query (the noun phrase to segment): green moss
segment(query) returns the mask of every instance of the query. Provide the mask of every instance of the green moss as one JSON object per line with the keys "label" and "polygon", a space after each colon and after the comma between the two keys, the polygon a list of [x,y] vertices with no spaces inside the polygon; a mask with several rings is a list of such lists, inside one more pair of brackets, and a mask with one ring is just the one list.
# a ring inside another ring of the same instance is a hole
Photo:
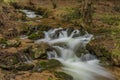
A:
{"label": "green moss", "polygon": [[61,63],[58,61],[54,59],[50,59],[52,60],[49,60],[47,64],[48,66],[46,67],[51,68],[56,68],[61,66]]}
{"label": "green moss", "polygon": [[39,61],[37,65],[38,66],[43,70],[46,70],[47,68],[47,62],[43,61]]}
{"label": "green moss", "polygon": [[39,35],[35,33],[33,33],[29,35],[28,38],[34,40],[39,39]]}
{"label": "green moss", "polygon": [[73,80],[73,77],[63,72],[56,72],[54,73],[56,77],[61,79],[62,80]]}
{"label": "green moss", "polygon": [[40,66],[41,69],[44,70],[48,69],[48,70],[57,68],[61,66],[61,63],[59,61],[52,59],[51,60],[45,61],[39,61],[37,65]]}

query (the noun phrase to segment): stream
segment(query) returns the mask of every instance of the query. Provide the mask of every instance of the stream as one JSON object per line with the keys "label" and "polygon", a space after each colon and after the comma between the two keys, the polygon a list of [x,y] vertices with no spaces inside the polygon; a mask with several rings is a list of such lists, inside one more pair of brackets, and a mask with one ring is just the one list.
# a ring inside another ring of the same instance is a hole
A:
{"label": "stream", "polygon": [[[44,33],[46,38],[37,40],[34,42],[40,44],[38,43],[44,42],[48,43],[54,49],[53,51],[49,51],[47,52],[48,56],[48,59],[55,59],[59,61],[60,61],[63,66],[62,68],[63,72],[64,72],[72,76],[74,80],[100,80],[98,79],[102,77],[105,78],[107,80],[113,80],[113,79],[112,75],[99,64],[99,60],[87,50],[86,51],[86,46],[93,37],[93,35],[89,34],[86,31],[84,35],[80,33],[82,32],[78,30],[73,30],[70,32],[69,33],[69,29],[57,28],[56,29],[52,29],[46,32],[46,30]],[[80,48],[84,48],[85,49],[83,53],[77,52],[82,49]],[[76,52],[82,55],[79,57],[76,56]]]}
{"label": "stream", "polygon": [[36,18],[37,17],[42,18],[42,16],[38,14],[37,15],[34,11],[25,9],[23,10],[19,10],[22,12],[29,18]]}
{"label": "stream", "polygon": [[[55,59],[59,61],[60,61],[63,66],[62,68],[63,72],[64,72],[72,76],[74,80],[100,80],[104,78],[106,80],[113,80],[113,76],[103,67],[99,64],[99,60],[95,57],[97,56],[91,54],[86,48],[86,46],[93,37],[94,36],[90,34],[85,31],[83,32],[85,32],[84,36],[80,30],[72,30],[60,28],[55,28],[57,29],[51,29],[48,31],[44,31],[45,37],[44,39],[39,39],[34,42],[38,44],[42,42],[48,43],[54,50],[52,51],[47,51],[48,59]],[[38,16],[42,18],[42,16],[35,14],[36,13],[28,10],[22,10],[22,12],[24,12],[28,18],[34,18]],[[78,53],[82,55],[79,58],[76,54],[76,52],[78,55]],[[83,49],[85,50],[81,52],[79,51]],[[25,37],[26,39],[26,36]],[[23,38],[24,40],[24,37]]]}

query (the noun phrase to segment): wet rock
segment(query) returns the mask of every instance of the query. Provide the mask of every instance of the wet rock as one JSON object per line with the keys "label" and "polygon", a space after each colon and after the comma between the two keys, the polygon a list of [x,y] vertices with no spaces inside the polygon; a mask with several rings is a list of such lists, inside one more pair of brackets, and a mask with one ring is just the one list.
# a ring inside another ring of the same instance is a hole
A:
{"label": "wet rock", "polygon": [[67,32],[68,36],[70,36],[74,29],[73,27],[72,27],[68,29]]}
{"label": "wet rock", "polygon": [[73,77],[63,72],[56,72],[54,73],[56,77],[62,80],[73,80]]}
{"label": "wet rock", "polygon": [[77,57],[81,57],[82,55],[87,54],[87,51],[85,47],[81,47],[81,46],[77,48],[76,47],[75,53]]}

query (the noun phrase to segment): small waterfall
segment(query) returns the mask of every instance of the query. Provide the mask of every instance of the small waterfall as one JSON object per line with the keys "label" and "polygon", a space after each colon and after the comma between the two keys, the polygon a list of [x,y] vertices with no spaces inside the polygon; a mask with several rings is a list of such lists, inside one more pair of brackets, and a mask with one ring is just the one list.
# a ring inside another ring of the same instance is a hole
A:
{"label": "small waterfall", "polygon": [[[100,67],[99,61],[95,56],[91,54],[90,54],[86,49],[84,53],[80,53],[76,51],[82,48],[79,46],[86,47],[87,43],[93,38],[93,35],[89,34],[86,31],[85,34],[80,34],[80,31],[78,30],[72,30],[68,36],[68,29],[56,28],[58,29],[52,29],[47,32],[44,32],[45,36],[45,37],[46,38],[35,41],[35,43],[45,42],[49,44],[50,46],[54,48],[54,50],[52,51],[47,52],[49,60],[50,59],[55,59],[60,61],[63,65],[62,69],[63,69],[64,72],[70,75],[75,79],[73,80],[98,80],[99,77],[104,77],[108,80],[109,79],[113,79],[111,74],[106,71],[101,65]],[[82,55],[80,56],[82,57],[77,57],[76,54],[76,52]]]}

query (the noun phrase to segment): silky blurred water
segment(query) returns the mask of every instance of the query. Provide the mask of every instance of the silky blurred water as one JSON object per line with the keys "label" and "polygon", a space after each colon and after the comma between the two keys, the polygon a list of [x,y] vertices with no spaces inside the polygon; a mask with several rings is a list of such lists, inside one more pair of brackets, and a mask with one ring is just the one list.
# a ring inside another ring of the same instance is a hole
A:
{"label": "silky blurred water", "polygon": [[[60,61],[63,65],[62,69],[63,69],[64,72],[70,75],[75,79],[73,80],[99,80],[100,77],[105,78],[107,79],[105,80],[111,80],[113,79],[112,75],[101,66],[100,67],[99,61],[95,56],[89,53],[90,52],[86,50],[86,46],[89,41],[93,38],[93,35],[89,34],[86,31],[84,35],[79,33],[81,32],[78,30],[74,30],[71,32],[70,33],[69,37],[68,34],[68,29],[56,28],[58,29],[52,29],[47,32],[44,32],[45,36],[45,38],[44,39],[40,39],[34,42],[36,43],[45,42],[49,44],[49,45],[55,49],[55,50],[47,52],[49,60],[50,59],[55,59]],[[85,51],[83,53],[77,52],[81,47],[84,47],[85,49]],[[76,54],[76,52],[82,55],[80,56],[82,57],[77,57]]]}

